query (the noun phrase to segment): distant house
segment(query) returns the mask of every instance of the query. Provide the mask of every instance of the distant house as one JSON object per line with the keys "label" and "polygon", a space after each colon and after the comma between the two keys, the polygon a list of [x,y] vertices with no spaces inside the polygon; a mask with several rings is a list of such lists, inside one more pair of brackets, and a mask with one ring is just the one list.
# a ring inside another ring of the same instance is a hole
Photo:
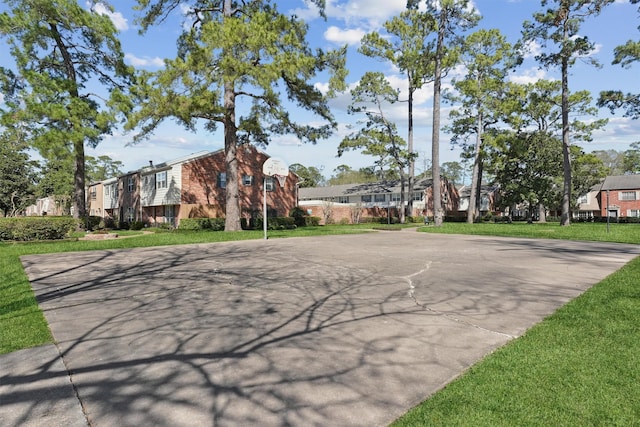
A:
{"label": "distant house", "polygon": [[578,204],[577,209],[573,210],[572,215],[573,219],[588,220],[592,220],[597,217],[601,216],[600,210],[599,197],[600,190],[602,186],[602,183],[598,183],[590,188],[590,189],[586,194],[579,196],[577,202]]}
{"label": "distant house", "polygon": [[[329,222],[344,222],[357,223],[363,217],[398,217],[401,206],[401,184],[398,179],[371,183],[338,185],[321,187],[299,188],[299,206],[311,215],[320,217],[324,223]],[[433,216],[432,179],[420,179],[415,181],[413,191],[410,196],[413,201],[413,216]],[[457,189],[443,177],[441,187],[441,198],[446,215],[457,212],[459,199]]]}
{"label": "distant house", "polygon": [[[91,215],[111,218],[116,221],[133,222],[142,222],[152,226],[162,224],[178,226],[181,219],[196,217],[224,217],[228,182],[224,160],[224,150],[213,152],[201,152],[158,164],[150,164],[138,170],[113,178],[89,185],[87,189],[89,210]],[[282,188],[275,177],[265,177],[262,172],[262,164],[270,157],[250,145],[243,145],[237,149],[238,169],[238,184],[241,213],[248,220],[262,215],[263,201],[263,186],[266,185],[267,201],[270,216],[287,216],[292,208],[296,206],[297,175],[290,172]]]}
{"label": "distant house", "polygon": [[[481,217],[489,213],[495,215],[500,214],[498,207],[498,205],[500,194],[500,188],[496,185],[482,185],[480,189],[480,215]],[[458,191],[460,199],[458,210],[459,213],[466,216],[468,212],[471,192],[471,186],[466,185],[459,188]]]}
{"label": "distant house", "polygon": [[70,200],[67,198],[62,198],[54,196],[50,196],[37,199],[33,205],[28,206],[25,210],[25,216],[37,216],[48,215],[52,216],[67,215],[69,214],[69,208]]}
{"label": "distant house", "polygon": [[597,199],[599,204],[599,216],[613,218],[640,217],[640,174],[633,175],[611,176],[606,177],[601,186],[597,195]]}

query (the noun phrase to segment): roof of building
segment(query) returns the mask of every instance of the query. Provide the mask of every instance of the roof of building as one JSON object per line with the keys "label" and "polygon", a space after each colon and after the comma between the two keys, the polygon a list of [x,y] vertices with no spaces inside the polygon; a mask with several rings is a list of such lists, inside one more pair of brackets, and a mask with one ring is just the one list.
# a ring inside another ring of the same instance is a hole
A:
{"label": "roof of building", "polygon": [[[299,197],[302,199],[311,200],[343,196],[355,196],[373,194],[400,193],[401,189],[401,185],[400,180],[389,180],[379,182],[356,184],[348,184],[318,187],[312,187],[300,188]],[[431,186],[432,181],[431,178],[423,178],[415,181],[413,191],[422,191]]]}
{"label": "roof of building", "polygon": [[636,189],[634,190],[640,189],[640,174],[633,174],[631,175],[611,176],[607,176],[602,184],[601,191],[612,190],[624,190],[626,189],[631,190]]}
{"label": "roof of building", "polygon": [[[500,188],[499,187],[495,185],[491,185],[483,184],[481,186],[481,191],[480,189],[481,194],[487,194],[492,193],[498,190]],[[458,192],[461,198],[470,197],[471,189],[471,185],[463,185],[462,187],[458,188]]]}
{"label": "roof of building", "polygon": [[170,168],[174,165],[187,162],[192,161],[199,158],[208,156],[216,153],[218,151],[211,153],[213,152],[206,151],[202,151],[198,152],[187,155],[171,160],[163,162],[158,164],[153,164],[150,160],[150,165],[143,167],[136,171],[129,173],[136,173],[140,172],[146,174],[153,173]]}

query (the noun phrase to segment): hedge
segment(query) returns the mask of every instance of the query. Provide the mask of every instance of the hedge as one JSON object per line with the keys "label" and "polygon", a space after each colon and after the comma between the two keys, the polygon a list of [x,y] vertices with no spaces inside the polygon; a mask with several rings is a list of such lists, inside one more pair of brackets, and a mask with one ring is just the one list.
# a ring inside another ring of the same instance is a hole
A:
{"label": "hedge", "polygon": [[0,240],[17,241],[58,240],[68,237],[70,232],[76,229],[79,224],[78,220],[70,217],[60,217],[44,216],[42,217],[20,217],[0,218]]}
{"label": "hedge", "polygon": [[181,230],[188,230],[193,231],[200,230],[223,231],[225,227],[225,218],[185,218],[180,220],[180,223],[178,229]]}

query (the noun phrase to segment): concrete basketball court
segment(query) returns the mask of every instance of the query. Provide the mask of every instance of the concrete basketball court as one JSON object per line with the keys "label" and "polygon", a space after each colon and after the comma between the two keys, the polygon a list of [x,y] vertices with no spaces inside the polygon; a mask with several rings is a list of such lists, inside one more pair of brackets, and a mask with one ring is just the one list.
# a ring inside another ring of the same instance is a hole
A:
{"label": "concrete basketball court", "polygon": [[515,337],[640,254],[640,246],[602,243],[427,234],[407,230],[354,235],[281,239],[31,256],[21,258],[57,344],[4,355],[0,361],[10,368],[0,374],[0,416],[11,425],[174,426],[385,426],[452,380],[477,361]]}

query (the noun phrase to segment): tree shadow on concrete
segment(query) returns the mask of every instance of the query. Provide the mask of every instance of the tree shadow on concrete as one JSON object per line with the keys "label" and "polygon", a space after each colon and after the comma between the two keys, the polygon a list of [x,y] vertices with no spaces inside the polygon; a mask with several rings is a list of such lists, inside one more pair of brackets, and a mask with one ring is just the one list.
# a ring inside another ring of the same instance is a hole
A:
{"label": "tree shadow on concrete", "polygon": [[[67,369],[57,369],[53,358],[31,374],[3,375],[3,384],[30,384],[42,378],[71,375],[90,422],[96,425],[385,425],[459,374],[478,359],[509,340],[597,281],[587,264],[619,247],[595,244],[596,248],[518,239],[469,238],[472,244],[448,251],[449,238],[412,232],[393,239],[387,236],[334,237],[319,250],[317,240],[250,242],[63,254],[22,259]],[[29,401],[29,394],[17,394],[14,399]],[[620,247],[628,256],[636,254],[632,249]]]}
{"label": "tree shadow on concrete", "polygon": [[[260,247],[230,244],[94,252],[62,255],[55,265],[73,264],[59,271],[47,271],[32,257],[23,261],[88,417],[95,425],[373,425],[389,423],[426,394],[428,387],[415,381],[416,371],[437,367],[443,372],[435,376],[434,387],[439,387],[463,366],[469,365],[469,344],[451,339],[451,329],[468,329],[449,324],[408,299],[406,282],[292,253],[271,251],[259,262]],[[53,360],[31,376],[2,378],[11,383],[29,382],[43,375],[66,375],[66,372],[50,372]],[[449,347],[456,355],[444,358],[429,350],[439,346]]]}

